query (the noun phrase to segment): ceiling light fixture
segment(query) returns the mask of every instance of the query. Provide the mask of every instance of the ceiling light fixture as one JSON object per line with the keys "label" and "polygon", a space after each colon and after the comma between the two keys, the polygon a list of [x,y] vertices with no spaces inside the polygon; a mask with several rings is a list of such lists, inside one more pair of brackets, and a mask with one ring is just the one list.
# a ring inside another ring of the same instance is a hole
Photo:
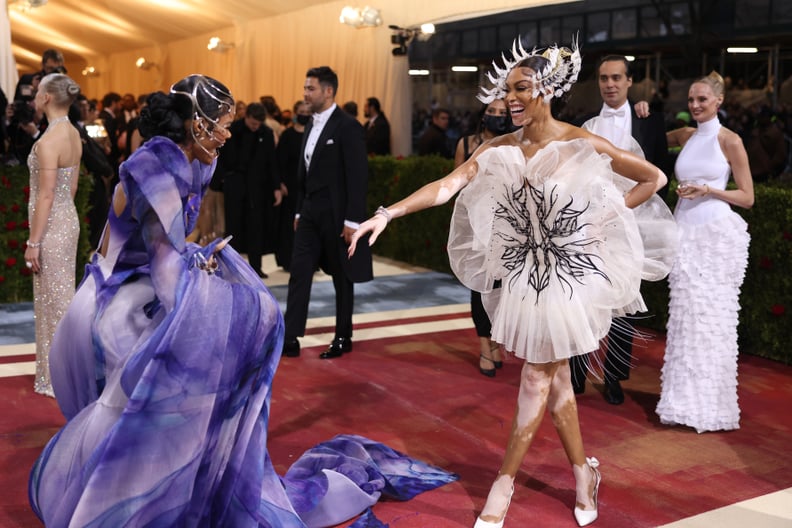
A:
{"label": "ceiling light fixture", "polygon": [[727,50],[728,53],[756,53],[758,52],[758,48],[754,47],[728,47]]}
{"label": "ceiling light fixture", "polygon": [[92,66],[88,66],[82,70],[82,75],[86,77],[98,77],[101,73],[95,69],[96,68]]}
{"label": "ceiling light fixture", "polygon": [[426,69],[412,69],[408,70],[408,75],[413,76],[426,76],[430,75],[430,71]]}
{"label": "ceiling light fixture", "polygon": [[220,53],[224,53],[230,49],[234,48],[235,46],[233,42],[228,42],[224,41],[218,37],[212,37],[209,41],[207,47],[208,50]]}
{"label": "ceiling light fixture", "polygon": [[156,63],[149,61],[143,57],[139,57],[135,63],[137,68],[145,71],[158,66]]}
{"label": "ceiling light fixture", "polygon": [[475,66],[453,66],[452,65],[451,70],[455,72],[477,72],[479,67]]}
{"label": "ceiling light fixture", "polygon": [[379,9],[367,6],[362,9],[350,6],[345,6],[342,10],[339,19],[341,23],[357,28],[366,27],[376,27],[382,24],[382,20]]}
{"label": "ceiling light fixture", "polygon": [[435,33],[436,29],[435,30],[435,25],[432,23],[425,23],[420,26],[420,30],[422,34],[427,35],[431,35]]}
{"label": "ceiling light fixture", "polygon": [[48,0],[9,0],[8,4],[21,11],[29,11],[32,9],[46,5]]}

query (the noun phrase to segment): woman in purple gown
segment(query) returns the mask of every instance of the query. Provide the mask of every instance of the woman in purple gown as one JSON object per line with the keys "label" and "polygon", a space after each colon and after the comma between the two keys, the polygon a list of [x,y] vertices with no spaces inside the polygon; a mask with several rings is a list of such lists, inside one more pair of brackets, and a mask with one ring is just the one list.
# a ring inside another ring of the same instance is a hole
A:
{"label": "woman in purple gown", "polygon": [[402,500],[456,479],[454,475],[401,455],[383,445],[358,436],[339,436],[308,451],[282,478],[275,473],[266,448],[271,387],[283,342],[283,320],[276,301],[243,259],[220,239],[204,247],[184,242],[195,225],[201,201],[214,169],[217,150],[228,140],[234,102],[225,85],[207,77],[194,74],[174,84],[169,94],[153,93],[141,115],[140,131],[147,140],[122,166],[102,244],[54,337],[52,372],[55,395],[68,422],[48,444],[32,470],[29,489],[32,508],[49,528],[68,526],[124,527],[157,526],[266,526],[279,527],[330,526],[358,515],[375,503],[383,492]]}

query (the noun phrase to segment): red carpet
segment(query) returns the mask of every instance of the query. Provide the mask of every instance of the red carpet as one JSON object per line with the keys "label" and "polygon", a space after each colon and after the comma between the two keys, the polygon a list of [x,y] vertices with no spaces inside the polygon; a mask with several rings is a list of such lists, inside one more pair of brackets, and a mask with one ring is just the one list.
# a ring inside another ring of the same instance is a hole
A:
{"label": "red carpet", "polygon": [[[404,503],[384,502],[374,507],[378,517],[394,528],[472,526],[501,460],[516,397],[520,363],[512,357],[492,380],[478,374],[473,329],[355,343],[354,351],[340,359],[322,362],[317,357],[319,349],[304,349],[301,359],[283,359],[275,382],[268,449],[280,473],[308,447],[342,432],[364,435],[461,475],[459,481]],[[792,396],[792,368],[748,355],[741,358],[739,392],[742,411],[741,430],[699,435],[689,428],[661,426],[653,410],[658,398],[663,341],[657,338],[636,351],[637,361],[630,380],[624,383],[627,401],[620,407],[609,406],[591,384],[579,399],[580,415],[587,455],[599,457],[603,479],[600,495],[600,517],[594,527],[650,527],[792,486],[792,413],[788,412]],[[32,376],[3,379],[0,394],[3,402],[0,417],[0,455],[4,470],[0,475],[0,527],[41,526],[27,505],[26,487],[28,470],[46,442],[63,422],[54,401],[32,393]],[[550,527],[576,526],[571,510],[575,500],[572,474],[548,415],[519,473],[514,497],[506,522],[507,527],[539,526]]]}

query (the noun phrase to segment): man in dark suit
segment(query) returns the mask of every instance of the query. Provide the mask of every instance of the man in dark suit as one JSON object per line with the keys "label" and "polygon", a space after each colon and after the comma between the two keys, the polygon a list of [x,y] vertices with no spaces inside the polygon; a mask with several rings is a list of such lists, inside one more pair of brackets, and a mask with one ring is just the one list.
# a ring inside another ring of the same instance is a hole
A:
{"label": "man in dark suit", "polygon": [[[609,55],[601,59],[598,69],[598,82],[603,104],[599,114],[584,123],[583,127],[607,139],[617,147],[637,153],[658,167],[668,176],[672,169],[669,157],[663,117],[658,113],[640,119],[628,99],[628,92],[633,80],[629,63],[622,55]],[[609,404],[618,405],[623,403],[624,395],[620,382],[629,379],[632,355],[632,334],[630,324],[624,319],[618,318],[613,321],[609,335],[604,367],[605,386],[604,397]],[[573,387],[577,395],[585,391],[586,358],[578,356],[570,359]],[[664,197],[667,191],[667,185],[657,192]]]}
{"label": "man in dark suit", "polygon": [[374,97],[369,97],[364,107],[364,115],[367,119],[365,126],[366,134],[366,146],[368,154],[373,155],[388,155],[391,153],[390,140],[390,126],[387,119],[381,110],[380,101]]}
{"label": "man in dark suit", "polygon": [[441,108],[435,108],[432,112],[431,117],[431,121],[426,129],[419,139],[417,147],[417,155],[438,155],[450,159],[454,157],[450,142],[446,134],[448,128],[450,123],[450,113],[447,109]]}
{"label": "man in dark suit", "polygon": [[332,276],[336,297],[336,313],[335,336],[328,349],[319,356],[323,359],[335,358],[352,349],[352,323],[354,283],[370,281],[373,277],[371,254],[367,242],[358,246],[363,251],[348,259],[347,249],[356,228],[366,217],[366,201],[368,166],[363,126],[335,104],[338,77],[328,66],[308,69],[304,86],[304,99],[313,112],[313,120],[305,129],[298,174],[296,230],[290,271],[285,318],[284,356],[295,357],[300,353],[299,337],[305,333],[313,275],[318,266]]}
{"label": "man in dark suit", "polygon": [[262,269],[262,255],[274,252],[277,229],[275,225],[275,208],[281,203],[282,193],[280,187],[281,180],[277,169],[274,134],[272,130],[264,124],[267,114],[265,107],[259,103],[252,103],[247,106],[244,118],[234,121],[230,127],[231,136],[220,152],[215,178],[221,179],[225,202],[226,233],[233,236],[230,243],[238,252],[247,254],[248,262],[260,277],[267,278]]}
{"label": "man in dark suit", "polygon": [[98,116],[103,122],[110,144],[110,153],[108,156],[117,174],[119,164],[121,160],[121,150],[118,145],[119,131],[118,119],[121,112],[121,95],[115,92],[108,92],[102,99],[102,109]]}

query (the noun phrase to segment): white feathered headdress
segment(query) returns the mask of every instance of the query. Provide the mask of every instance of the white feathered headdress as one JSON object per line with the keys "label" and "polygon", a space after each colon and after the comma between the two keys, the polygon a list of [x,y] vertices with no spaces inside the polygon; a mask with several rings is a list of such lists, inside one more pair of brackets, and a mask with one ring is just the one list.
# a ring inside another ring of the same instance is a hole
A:
{"label": "white feathered headdress", "polygon": [[548,60],[547,66],[540,71],[536,71],[536,81],[533,91],[533,98],[538,97],[541,93],[546,103],[554,97],[559,97],[569,90],[573,84],[577,81],[581,66],[581,58],[577,38],[573,39],[570,48],[562,47],[555,45],[539,51],[534,47],[531,52],[526,52],[519,37],[514,40],[511,52],[512,60],[508,60],[502,53],[503,68],[493,61],[494,71],[485,74],[493,85],[492,89],[481,87],[481,92],[477,97],[482,103],[486,104],[506,96],[506,78],[513,68],[521,62],[531,57],[540,56]]}

